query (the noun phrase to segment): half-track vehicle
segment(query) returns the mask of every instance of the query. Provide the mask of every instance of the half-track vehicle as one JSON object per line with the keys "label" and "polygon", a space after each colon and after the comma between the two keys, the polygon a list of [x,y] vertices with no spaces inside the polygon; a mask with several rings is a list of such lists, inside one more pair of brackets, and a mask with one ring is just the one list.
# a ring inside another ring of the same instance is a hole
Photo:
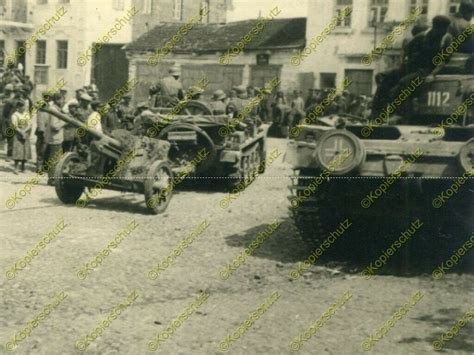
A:
{"label": "half-track vehicle", "polygon": [[158,115],[157,122],[162,123],[163,128],[158,130],[156,137],[170,143],[169,157],[173,170],[177,170],[187,162],[191,160],[204,148],[208,156],[196,167],[195,176],[229,178],[230,185],[235,185],[253,172],[266,157],[266,142],[267,126],[236,128],[229,126],[230,118],[226,115],[204,115],[190,116],[180,115],[175,117],[171,123],[167,123],[162,115]]}

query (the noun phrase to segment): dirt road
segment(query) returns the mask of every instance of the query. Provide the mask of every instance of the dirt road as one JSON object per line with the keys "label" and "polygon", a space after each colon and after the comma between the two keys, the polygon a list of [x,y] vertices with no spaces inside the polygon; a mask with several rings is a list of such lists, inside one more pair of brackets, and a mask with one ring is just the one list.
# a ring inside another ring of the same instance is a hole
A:
{"label": "dirt road", "polygon": [[[1,299],[0,340],[16,354],[74,354],[80,352],[76,346],[85,347],[85,354],[151,354],[153,349],[162,354],[215,354],[225,347],[230,354],[290,354],[299,345],[301,354],[363,354],[362,343],[391,319],[391,324],[372,338],[370,353],[379,354],[435,354],[432,344],[442,333],[448,331],[473,305],[473,272],[448,273],[438,280],[433,279],[429,270],[408,275],[397,270],[366,279],[358,274],[372,260],[363,260],[351,265],[326,258],[316,262],[296,280],[289,276],[296,264],[308,258],[311,251],[298,237],[290,217],[287,200],[290,169],[280,158],[226,209],[219,208],[219,201],[227,195],[213,188],[215,181],[206,181],[209,187],[194,191],[185,188],[175,194],[165,214],[156,216],[148,215],[141,195],[104,192],[84,209],[61,204],[51,187],[46,186],[44,179],[11,209],[5,208],[5,201],[24,184],[25,175],[13,176],[3,158],[0,170],[0,225],[1,229],[0,268],[3,272],[0,284]],[[466,322],[451,339],[444,338],[443,352],[453,354],[474,353],[473,320]],[[7,280],[7,272],[56,227],[55,237],[35,254],[31,251],[29,263],[24,269],[14,271],[14,278]],[[260,238],[261,244],[247,256],[243,251],[273,222],[275,227],[273,232]],[[285,150],[285,140],[269,139],[269,149]],[[348,249],[357,247],[349,229],[344,237]],[[179,243],[204,222],[204,229],[193,234],[185,247]],[[443,262],[444,254],[432,253],[433,266]],[[126,237],[116,239],[117,232],[129,228]],[[409,307],[392,319],[396,311],[407,302]],[[305,331],[322,317],[320,324],[304,336]],[[98,253],[108,247],[110,251],[97,258]],[[120,303],[125,305],[109,317]],[[463,257],[472,260],[472,250]],[[100,324],[102,328],[86,339]],[[241,325],[240,332],[228,337]],[[42,310],[50,302],[52,307]],[[205,297],[198,298],[202,290]]]}

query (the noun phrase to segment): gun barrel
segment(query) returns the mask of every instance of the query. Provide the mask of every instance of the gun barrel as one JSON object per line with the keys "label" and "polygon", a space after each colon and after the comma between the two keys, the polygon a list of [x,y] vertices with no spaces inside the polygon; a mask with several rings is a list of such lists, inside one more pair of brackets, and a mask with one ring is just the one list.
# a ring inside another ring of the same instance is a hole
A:
{"label": "gun barrel", "polygon": [[39,110],[49,114],[50,114],[65,122],[70,124],[78,128],[82,128],[86,130],[90,134],[97,139],[105,141],[113,147],[120,150],[122,149],[121,143],[117,140],[113,138],[108,136],[101,132],[95,129],[88,127],[82,122],[59,111],[53,108],[49,107],[43,107]]}

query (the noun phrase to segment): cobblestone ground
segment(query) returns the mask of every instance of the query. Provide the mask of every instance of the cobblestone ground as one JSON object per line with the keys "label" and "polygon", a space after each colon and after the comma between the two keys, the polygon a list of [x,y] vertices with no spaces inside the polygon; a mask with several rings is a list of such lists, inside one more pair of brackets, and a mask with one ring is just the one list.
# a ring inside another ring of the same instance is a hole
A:
{"label": "cobblestone ground", "polygon": [[[96,339],[92,339],[85,350],[85,354],[151,354],[148,344],[190,305],[203,290],[210,296],[159,343],[157,352],[165,354],[220,354],[219,344],[248,318],[261,303],[275,291],[280,295],[239,337],[233,336],[228,350],[229,354],[291,354],[290,344],[296,336],[303,333],[347,291],[353,296],[331,316],[324,318],[322,327],[309,339],[301,342],[300,354],[362,354],[362,342],[386,323],[403,303],[408,302],[417,290],[424,296],[378,340],[370,351],[375,354],[434,354],[432,343],[466,313],[473,304],[472,252],[465,255],[463,272],[457,267],[439,280],[433,280],[430,271],[407,274],[395,270],[366,280],[358,274],[370,260],[349,264],[327,258],[311,267],[297,281],[288,276],[295,264],[307,258],[311,251],[299,238],[290,217],[287,200],[290,168],[282,162],[282,156],[227,209],[219,208],[219,202],[226,194],[213,188],[215,181],[202,182],[209,185],[198,190],[182,189],[175,194],[166,213],[156,216],[147,214],[142,195],[105,191],[85,209],[63,205],[44,179],[12,209],[5,208],[5,202],[33,173],[13,175],[9,163],[4,162],[4,152],[0,152],[0,225],[1,229],[0,268],[3,272],[0,284],[0,340],[6,345],[17,334],[16,346],[12,354],[77,354],[76,342],[91,332],[134,290],[138,297],[108,324]],[[275,232],[225,280],[219,278],[219,272],[256,238],[257,234],[275,220],[281,222]],[[210,225],[154,280],[147,277],[148,272],[161,261],[194,229],[206,219]],[[138,226],[81,281],[75,274],[113,239],[119,230],[132,221]],[[65,228],[21,270],[17,270],[14,278],[8,281],[5,273],[63,218]],[[446,343],[443,352],[453,354],[474,353],[473,326],[470,320]],[[60,291],[67,297],[35,324],[30,334],[20,333],[52,299]],[[285,151],[285,140],[270,139],[268,151],[275,148]],[[357,248],[359,243],[351,240],[348,231],[346,249]],[[444,260],[435,250],[430,256],[436,265]]]}

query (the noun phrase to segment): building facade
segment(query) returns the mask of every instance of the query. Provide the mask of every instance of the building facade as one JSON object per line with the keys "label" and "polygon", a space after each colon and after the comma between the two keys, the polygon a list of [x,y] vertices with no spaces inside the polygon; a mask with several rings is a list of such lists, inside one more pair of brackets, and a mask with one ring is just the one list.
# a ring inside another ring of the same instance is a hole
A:
{"label": "building facade", "polygon": [[203,19],[202,23],[226,23],[227,19],[227,11],[232,10],[232,0],[133,0],[134,5],[142,10],[134,22],[132,36],[134,40],[161,23],[166,22],[168,23],[185,22],[191,17],[198,13],[199,9],[206,6],[210,9],[209,14]]}
{"label": "building facade", "polygon": [[[128,61],[122,46],[131,42],[133,37],[147,31],[147,26],[159,21],[185,22],[188,15],[199,10],[200,1],[190,0],[173,1],[169,0],[0,0],[0,12],[5,7],[4,16],[0,26],[8,29],[3,43],[7,56],[25,42],[33,43],[23,57],[18,57],[16,61],[24,63],[25,73],[31,77],[36,85],[36,91],[39,92],[53,86],[59,79],[64,78],[70,97],[77,88],[94,83],[98,86],[102,100],[107,99],[128,80]],[[226,10],[232,3],[227,0],[208,0],[214,12],[206,21],[225,22]],[[32,35],[36,35],[36,40],[32,41]],[[175,17],[169,11],[175,11]],[[2,38],[0,33],[0,47]]]}
{"label": "building facade", "polygon": [[352,13],[342,21],[338,23],[336,27],[301,65],[301,70],[315,72],[315,88],[331,88],[343,81],[344,77],[350,77],[354,82],[348,90],[358,94],[369,95],[375,91],[375,84],[374,77],[377,73],[399,65],[400,61],[402,42],[404,38],[411,38],[411,27],[404,31],[386,51],[376,60],[369,65],[362,64],[363,57],[372,51],[397,24],[406,19],[418,5],[423,12],[416,21],[429,24],[433,16],[455,14],[461,0],[311,0],[309,4],[307,28],[307,43],[315,36],[319,35],[332,19],[346,7],[352,7]]}
{"label": "building facade", "polygon": [[183,88],[189,88],[205,77],[209,80],[205,95],[209,95],[218,88],[229,92],[234,85],[262,87],[277,75],[281,80],[281,89],[285,91],[304,87],[308,88],[313,85],[313,73],[301,73],[298,68],[291,66],[289,60],[293,51],[303,48],[305,43],[306,18],[279,19],[275,18],[264,27],[245,47],[238,55],[233,56],[229,62],[220,63],[220,58],[233,48],[253,29],[258,28],[258,20],[250,20],[231,22],[224,24],[198,24],[179,41],[174,48],[155,65],[149,65],[149,58],[179,32],[180,24],[161,24],[126,46],[127,56],[130,62],[129,75],[139,80],[139,85],[134,91],[134,102],[147,100],[149,87],[168,74],[168,69],[175,65],[181,66]]}
{"label": "building facade", "polygon": [[[11,53],[20,48],[27,36],[30,35],[34,27],[28,15],[28,11],[27,0],[0,0],[0,65],[4,67],[7,54]],[[18,57],[18,61],[24,66],[26,65],[24,53]]]}

